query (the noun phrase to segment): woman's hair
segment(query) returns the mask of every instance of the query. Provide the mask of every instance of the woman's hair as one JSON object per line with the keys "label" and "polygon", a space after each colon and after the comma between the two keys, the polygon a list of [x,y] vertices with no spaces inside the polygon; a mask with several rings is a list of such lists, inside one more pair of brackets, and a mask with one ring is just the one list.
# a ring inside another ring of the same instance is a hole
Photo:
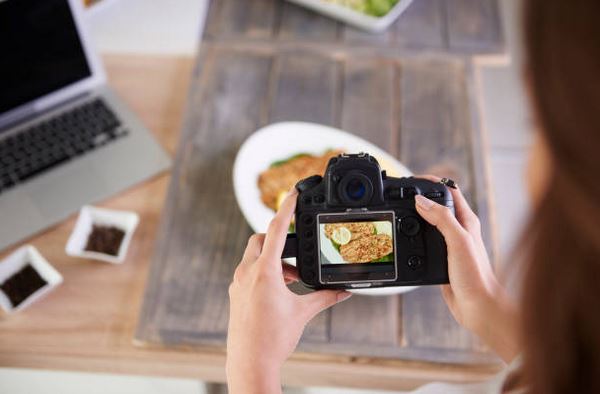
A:
{"label": "woman's hair", "polygon": [[523,290],[524,358],[524,373],[532,393],[600,393],[600,0],[525,0],[524,16],[526,59],[525,77],[529,83],[534,116],[552,157],[552,168],[549,186],[535,211],[524,238],[528,263]]}

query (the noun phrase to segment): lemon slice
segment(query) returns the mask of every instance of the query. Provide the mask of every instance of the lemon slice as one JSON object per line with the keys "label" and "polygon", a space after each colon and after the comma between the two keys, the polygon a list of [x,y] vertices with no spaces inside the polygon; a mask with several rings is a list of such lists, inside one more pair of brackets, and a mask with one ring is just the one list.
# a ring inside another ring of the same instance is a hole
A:
{"label": "lemon slice", "polygon": [[375,229],[377,234],[385,234],[391,237],[393,236],[392,225],[390,222],[384,221],[380,221],[382,222],[374,222]]}
{"label": "lemon slice", "polygon": [[277,211],[278,211],[283,203],[283,202],[287,196],[288,193],[285,191],[281,191],[277,196],[276,203],[276,207]]}
{"label": "lemon slice", "polygon": [[332,232],[331,239],[335,242],[340,245],[345,245],[350,242],[352,235],[351,231],[348,228],[344,227],[341,227],[337,228]]}

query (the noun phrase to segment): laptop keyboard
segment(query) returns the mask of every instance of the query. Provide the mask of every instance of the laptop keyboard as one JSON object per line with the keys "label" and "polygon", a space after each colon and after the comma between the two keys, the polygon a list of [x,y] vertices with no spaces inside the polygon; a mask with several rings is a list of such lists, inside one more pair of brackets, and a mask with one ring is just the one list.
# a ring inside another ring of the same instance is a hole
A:
{"label": "laptop keyboard", "polygon": [[29,127],[0,141],[0,193],[16,185],[74,158],[97,148],[128,134],[115,114],[101,99],[95,99],[45,121]]}

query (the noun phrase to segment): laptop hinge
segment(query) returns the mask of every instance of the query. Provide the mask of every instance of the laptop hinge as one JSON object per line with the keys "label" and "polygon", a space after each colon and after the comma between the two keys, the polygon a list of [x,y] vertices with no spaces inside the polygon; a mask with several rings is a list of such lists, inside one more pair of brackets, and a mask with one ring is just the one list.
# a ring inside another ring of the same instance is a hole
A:
{"label": "laptop hinge", "polygon": [[13,127],[17,124],[43,115],[67,104],[78,100],[90,94],[90,92],[83,92],[54,105],[46,108],[42,110],[36,111],[34,103],[28,104],[17,110],[1,117],[0,118],[0,133],[6,129]]}

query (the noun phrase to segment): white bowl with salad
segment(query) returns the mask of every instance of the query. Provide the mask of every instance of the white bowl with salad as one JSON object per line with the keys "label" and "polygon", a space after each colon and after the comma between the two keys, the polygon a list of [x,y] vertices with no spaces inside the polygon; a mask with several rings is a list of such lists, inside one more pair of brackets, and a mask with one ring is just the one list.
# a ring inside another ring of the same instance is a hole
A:
{"label": "white bowl with salad", "polygon": [[287,0],[293,3],[300,5],[353,26],[372,32],[380,32],[388,28],[404,11],[414,0]]}

